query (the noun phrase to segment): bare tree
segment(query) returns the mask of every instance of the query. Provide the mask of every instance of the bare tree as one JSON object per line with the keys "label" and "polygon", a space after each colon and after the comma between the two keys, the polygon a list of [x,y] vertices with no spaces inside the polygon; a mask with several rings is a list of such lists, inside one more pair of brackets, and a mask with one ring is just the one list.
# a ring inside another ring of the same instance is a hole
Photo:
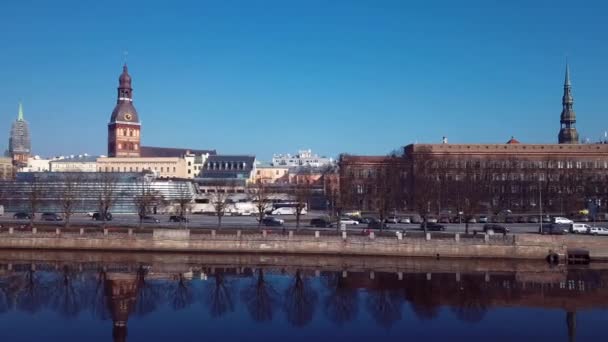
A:
{"label": "bare tree", "polygon": [[98,200],[98,209],[99,215],[102,221],[102,226],[105,227],[111,209],[115,203],[117,199],[117,185],[118,179],[116,173],[100,173],[99,185]]}
{"label": "bare tree", "polygon": [[193,201],[192,193],[191,188],[191,183],[179,182],[177,189],[177,196],[175,202],[179,216],[180,216],[179,223],[180,228],[183,223],[183,218],[185,218],[188,212],[192,209]]}
{"label": "bare tree", "polygon": [[134,198],[134,202],[137,208],[139,216],[139,228],[143,227],[143,219],[149,211],[152,206],[156,205],[160,202],[161,198],[160,194],[157,190],[153,188],[152,183],[153,180],[146,175],[142,175],[137,182],[137,194]]}
{"label": "bare tree", "polygon": [[267,210],[271,208],[271,197],[270,199],[271,192],[268,185],[259,180],[250,186],[249,191],[251,199],[253,200],[258,218],[258,229],[261,229],[261,224],[265,214]]}
{"label": "bare tree", "polygon": [[413,191],[411,194],[414,205],[423,218],[423,228],[426,234],[427,230],[427,222],[431,209],[431,203],[434,197],[434,192],[437,188],[437,177],[436,170],[438,161],[434,159],[428,154],[424,153],[416,156],[413,167],[414,169],[414,176],[412,184]]}
{"label": "bare tree", "polygon": [[215,186],[211,198],[211,203],[213,207],[218,220],[218,229],[221,228],[222,220],[223,217],[232,204],[229,198],[229,191],[232,190],[232,184],[227,182],[218,182]]}
{"label": "bare tree", "polygon": [[310,183],[306,179],[306,181],[300,184],[296,184],[294,191],[295,210],[296,222],[296,230],[299,229],[300,225],[301,216],[305,213],[308,207],[308,203],[312,195],[312,187]]}
{"label": "bare tree", "polygon": [[64,176],[59,195],[59,200],[64,216],[65,221],[64,222],[65,227],[69,227],[70,223],[70,219],[74,212],[77,202],[80,197],[79,191],[78,190],[82,180],[82,173],[66,173]]}
{"label": "bare tree", "polygon": [[32,174],[32,178],[26,182],[27,196],[28,210],[30,217],[30,226],[33,227],[36,213],[38,211],[42,201],[43,190],[41,186],[39,178],[36,174]]}

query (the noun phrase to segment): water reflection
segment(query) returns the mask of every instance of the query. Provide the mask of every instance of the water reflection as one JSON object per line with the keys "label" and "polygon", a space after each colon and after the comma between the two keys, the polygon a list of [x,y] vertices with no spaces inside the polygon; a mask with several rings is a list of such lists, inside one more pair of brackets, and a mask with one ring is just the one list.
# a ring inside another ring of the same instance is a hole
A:
{"label": "water reflection", "polygon": [[168,265],[154,263],[106,262],[81,263],[65,261],[12,261],[0,261],[0,316],[18,312],[36,314],[43,310],[49,310],[66,319],[71,319],[87,314],[97,320],[112,320],[113,326],[112,335],[115,341],[126,341],[129,319],[168,310],[180,311],[201,307],[212,320],[235,315],[242,307],[243,319],[259,322],[285,321],[294,328],[308,327],[318,314],[337,327],[353,323],[362,315],[369,315],[376,326],[388,330],[408,318],[404,311],[408,305],[415,316],[422,321],[433,320],[445,314],[444,307],[459,321],[471,324],[482,322],[491,309],[503,307],[562,309],[566,320],[558,324],[567,326],[569,340],[574,342],[576,335],[576,314],[578,310],[608,307],[608,270],[601,267],[567,267],[537,270],[517,267],[464,273],[441,271],[427,272],[422,266],[410,271],[338,270],[292,265],[206,265],[189,263]]}

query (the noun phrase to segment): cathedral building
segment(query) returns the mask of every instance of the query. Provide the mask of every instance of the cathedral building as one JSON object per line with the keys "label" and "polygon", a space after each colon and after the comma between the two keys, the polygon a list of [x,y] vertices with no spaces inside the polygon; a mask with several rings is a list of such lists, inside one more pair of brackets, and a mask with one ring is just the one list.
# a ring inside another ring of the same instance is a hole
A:
{"label": "cathedral building", "polygon": [[126,63],[123,67],[123,71],[119,78],[119,82],[117,98],[117,103],[112,113],[108,127],[108,157],[140,157],[141,126],[137,112],[133,104],[131,80],[131,76],[129,75]]}
{"label": "cathedral building", "polygon": [[31,153],[31,143],[28,123],[24,119],[22,103],[19,103],[18,118],[12,125],[9,141],[9,148],[8,152],[13,161],[16,166],[26,165]]}

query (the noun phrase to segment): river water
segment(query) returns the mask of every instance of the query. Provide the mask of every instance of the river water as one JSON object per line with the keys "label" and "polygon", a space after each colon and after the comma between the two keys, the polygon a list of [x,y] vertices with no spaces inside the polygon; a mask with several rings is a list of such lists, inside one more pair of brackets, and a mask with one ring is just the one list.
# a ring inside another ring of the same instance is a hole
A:
{"label": "river water", "polygon": [[529,263],[411,259],[244,256],[217,255],[175,255],[0,252],[0,340],[5,341],[263,341],[300,341],[321,340],[368,341],[373,338],[383,341],[459,341],[463,340],[520,341],[605,341],[608,336],[608,265],[596,264],[581,266],[550,266],[543,263]]}

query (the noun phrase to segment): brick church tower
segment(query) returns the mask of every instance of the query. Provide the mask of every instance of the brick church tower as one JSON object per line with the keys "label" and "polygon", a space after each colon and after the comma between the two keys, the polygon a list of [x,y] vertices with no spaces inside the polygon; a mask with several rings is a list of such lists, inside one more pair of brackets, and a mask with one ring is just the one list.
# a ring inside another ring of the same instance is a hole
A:
{"label": "brick church tower", "polygon": [[110,121],[108,125],[108,157],[140,157],[140,141],[141,125],[139,121],[138,114],[132,102],[132,94],[131,79],[126,64],[123,67],[123,71],[119,78],[119,82],[117,103],[112,113]]}

